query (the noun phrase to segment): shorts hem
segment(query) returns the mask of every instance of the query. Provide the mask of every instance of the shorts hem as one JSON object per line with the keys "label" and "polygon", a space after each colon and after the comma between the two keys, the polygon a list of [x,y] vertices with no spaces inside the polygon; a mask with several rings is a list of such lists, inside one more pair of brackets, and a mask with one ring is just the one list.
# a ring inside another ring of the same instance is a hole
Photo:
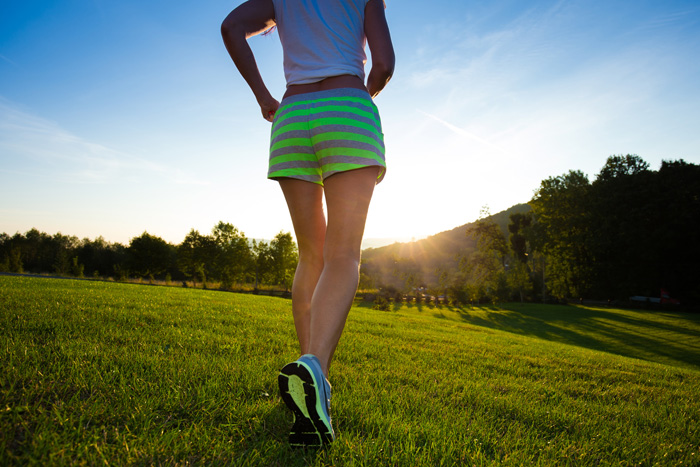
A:
{"label": "shorts hem", "polygon": [[323,186],[326,179],[334,175],[370,167],[379,167],[380,169],[376,182],[377,186],[383,180],[386,174],[386,166],[379,164],[370,164],[344,170],[331,171],[323,174],[322,180],[311,179],[308,175],[299,174],[279,175],[268,175],[267,179],[280,182],[279,181],[286,178],[305,181]]}

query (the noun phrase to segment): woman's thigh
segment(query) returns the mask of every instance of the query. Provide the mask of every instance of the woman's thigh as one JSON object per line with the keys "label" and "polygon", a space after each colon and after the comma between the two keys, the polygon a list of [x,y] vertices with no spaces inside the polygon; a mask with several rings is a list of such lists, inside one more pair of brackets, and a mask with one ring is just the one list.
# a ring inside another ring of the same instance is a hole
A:
{"label": "woman's thigh", "polygon": [[285,197],[292,221],[299,249],[300,257],[307,255],[322,257],[323,248],[326,231],[326,222],[322,204],[323,192],[323,187],[318,184],[291,178],[280,178],[279,183]]}
{"label": "woman's thigh", "polygon": [[383,167],[373,166],[337,173],[327,178],[324,182],[324,186],[328,217],[325,245],[325,257],[332,256],[339,254],[355,256],[359,258],[366,220],[370,203],[379,172]]}

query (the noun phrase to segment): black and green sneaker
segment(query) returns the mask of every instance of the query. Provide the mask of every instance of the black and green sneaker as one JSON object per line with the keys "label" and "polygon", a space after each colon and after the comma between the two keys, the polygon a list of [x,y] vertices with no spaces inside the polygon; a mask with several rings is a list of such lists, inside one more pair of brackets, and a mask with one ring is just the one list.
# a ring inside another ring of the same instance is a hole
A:
{"label": "black and green sneaker", "polygon": [[289,444],[294,447],[318,447],[331,443],[335,438],[330,415],[330,408],[331,386],[322,372],[319,360],[313,355],[307,353],[294,362],[287,364],[280,372],[278,379],[280,394],[284,402],[294,414],[294,422],[289,437]]}

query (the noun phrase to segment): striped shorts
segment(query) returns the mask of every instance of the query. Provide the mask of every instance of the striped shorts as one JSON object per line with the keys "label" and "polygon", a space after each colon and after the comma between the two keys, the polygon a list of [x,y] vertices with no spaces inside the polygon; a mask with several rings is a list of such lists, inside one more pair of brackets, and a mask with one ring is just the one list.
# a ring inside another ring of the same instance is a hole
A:
{"label": "striped shorts", "polygon": [[323,180],[336,173],[371,166],[378,166],[382,168],[379,173],[377,183],[383,179],[386,166],[384,157],[385,151],[380,119],[377,108],[366,91],[352,88],[340,88],[291,96],[282,100],[275,116],[271,131],[270,156],[268,178],[273,179],[288,177],[312,182],[323,185]]}

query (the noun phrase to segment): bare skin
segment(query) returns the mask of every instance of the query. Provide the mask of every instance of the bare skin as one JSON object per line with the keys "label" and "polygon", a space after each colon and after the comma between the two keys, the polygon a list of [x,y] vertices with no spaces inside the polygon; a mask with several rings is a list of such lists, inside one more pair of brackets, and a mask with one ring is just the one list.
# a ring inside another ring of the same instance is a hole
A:
{"label": "bare skin", "polygon": [[[281,179],[280,184],[288,204],[299,246],[299,265],[296,272],[292,291],[293,299],[293,312],[301,354],[310,353],[319,357],[323,371],[327,374],[333,354],[338,343],[358,285],[361,247],[367,213],[379,171],[379,167],[368,167],[333,175],[326,179],[323,186],[293,179]],[[328,212],[327,224],[320,203],[324,194]]]}
{"label": "bare skin", "polygon": [[[324,374],[328,375],[329,366],[343,330],[358,285],[361,245],[368,210],[380,167],[368,167],[332,175],[325,180],[323,185],[283,177],[279,182],[289,208],[299,248],[299,261],[292,288],[292,304],[294,320],[301,354],[311,353],[319,358]],[[257,99],[263,118],[272,122],[279,105],[263,82],[247,39],[267,30],[275,24],[272,0],[250,0],[232,11],[222,24],[222,34],[227,50]],[[382,0],[370,0],[366,5],[364,26],[373,64],[365,84],[358,76],[345,75],[330,77],[315,83],[288,86],[285,96],[339,88],[353,88],[365,90],[374,98],[381,92],[390,79],[394,69],[394,54]],[[324,215],[322,204],[324,196],[328,213],[328,220]]]}

